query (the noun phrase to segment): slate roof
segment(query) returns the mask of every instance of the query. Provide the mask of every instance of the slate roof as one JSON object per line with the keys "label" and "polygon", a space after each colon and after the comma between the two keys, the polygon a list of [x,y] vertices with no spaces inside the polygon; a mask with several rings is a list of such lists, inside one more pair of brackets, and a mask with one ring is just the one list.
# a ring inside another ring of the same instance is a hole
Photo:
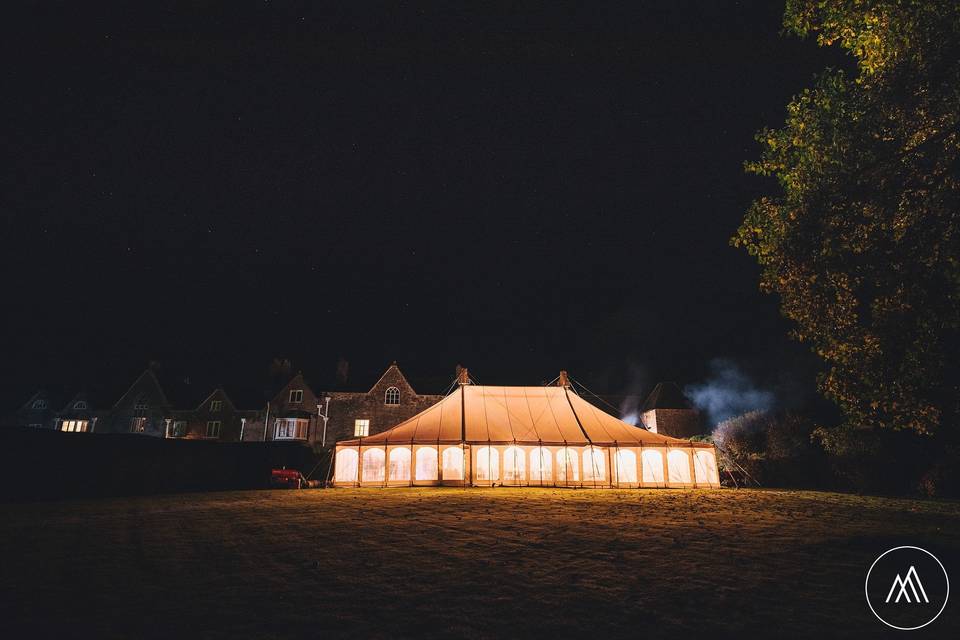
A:
{"label": "slate roof", "polygon": [[673,382],[660,382],[655,387],[643,404],[642,411],[647,411],[655,409],[693,409],[694,407],[689,400],[683,393],[677,384]]}

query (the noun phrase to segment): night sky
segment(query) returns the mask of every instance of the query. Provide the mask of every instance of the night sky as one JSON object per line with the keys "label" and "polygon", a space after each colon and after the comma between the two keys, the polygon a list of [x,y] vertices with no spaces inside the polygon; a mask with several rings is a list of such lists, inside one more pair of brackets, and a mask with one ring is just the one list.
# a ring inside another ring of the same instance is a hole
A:
{"label": "night sky", "polygon": [[727,244],[750,201],[775,185],[743,173],[742,162],[758,155],[754,131],[783,123],[786,102],[825,67],[851,64],[842,54],[781,33],[782,2],[668,2],[615,7],[476,3],[472,6],[333,7],[302,3],[194,3],[175,9],[145,10],[139,2],[92,10],[85,2],[34,8],[6,18],[14,37],[6,43],[2,216],[4,307],[1,336],[3,409],[18,405],[38,386],[123,388],[152,360],[163,375],[243,388],[259,383],[273,357],[289,358],[317,388],[333,383],[338,357],[350,361],[350,386],[365,387],[394,359],[425,392],[442,392],[457,363],[466,364],[481,383],[538,384],[564,368],[589,387],[612,394],[629,390],[639,368],[645,386],[664,379],[687,383],[704,379],[714,358],[730,358],[763,385],[791,377],[812,388],[815,360],[789,338],[775,298],[759,293],[754,259]]}

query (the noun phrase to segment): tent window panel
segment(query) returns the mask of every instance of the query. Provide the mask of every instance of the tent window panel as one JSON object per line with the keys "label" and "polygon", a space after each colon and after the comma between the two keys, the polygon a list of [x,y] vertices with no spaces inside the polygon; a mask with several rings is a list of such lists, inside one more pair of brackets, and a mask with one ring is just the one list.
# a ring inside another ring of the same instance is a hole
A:
{"label": "tent window panel", "polygon": [[385,455],[383,449],[368,449],[363,453],[362,476],[362,480],[368,482],[383,481],[385,468]]}
{"label": "tent window panel", "polygon": [[463,450],[459,447],[447,447],[442,454],[442,476],[444,480],[463,480],[464,459]]}
{"label": "tent window panel", "polygon": [[716,460],[714,454],[710,451],[701,450],[697,451],[694,459],[696,480],[697,483],[718,483],[718,478]]}
{"label": "tent window panel", "polygon": [[661,451],[647,449],[642,452],[642,475],[644,483],[650,483],[663,484],[664,480],[663,467],[663,459]]}
{"label": "tent window panel", "polygon": [[356,451],[351,449],[344,449],[337,452],[335,467],[335,480],[339,482],[355,482],[357,478],[358,455]]}
{"label": "tent window panel", "polygon": [[605,480],[605,455],[603,450],[590,447],[585,450],[583,463],[584,471],[584,481],[601,481]]}
{"label": "tent window panel", "polygon": [[691,483],[689,463],[689,458],[686,452],[681,450],[671,450],[667,456],[668,463],[669,483]]}
{"label": "tent window panel", "polygon": [[410,481],[411,451],[407,448],[398,448],[390,450],[389,455],[389,480],[394,481]]}
{"label": "tent window panel", "polygon": [[489,481],[493,482],[499,480],[499,454],[493,447],[482,447],[477,450],[476,479],[480,481]]}
{"label": "tent window panel", "polygon": [[532,450],[530,454],[530,481],[537,483],[551,483],[553,479],[552,468],[552,456],[548,449],[541,447],[537,447]]}
{"label": "tent window panel", "polygon": [[437,452],[435,448],[428,448],[424,447],[417,450],[416,455],[416,480],[423,481],[437,480],[437,462],[438,464]]}
{"label": "tent window panel", "polygon": [[524,482],[525,478],[525,455],[522,449],[516,446],[508,446],[504,452],[503,478],[503,482],[513,484],[520,484]]}
{"label": "tent window panel", "polygon": [[618,483],[637,483],[637,461],[636,454],[632,451],[627,449],[617,450],[616,461],[616,474]]}
{"label": "tent window panel", "polygon": [[579,482],[579,470],[578,457],[575,450],[568,448],[562,448],[557,453],[557,482]]}

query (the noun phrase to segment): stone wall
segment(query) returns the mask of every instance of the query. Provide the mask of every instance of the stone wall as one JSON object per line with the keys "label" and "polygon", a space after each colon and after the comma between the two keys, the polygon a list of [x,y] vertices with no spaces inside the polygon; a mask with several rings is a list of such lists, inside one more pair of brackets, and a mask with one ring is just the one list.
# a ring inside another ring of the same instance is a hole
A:
{"label": "stone wall", "polygon": [[[368,392],[349,392],[337,391],[319,394],[322,403],[324,397],[330,396],[329,419],[327,430],[326,444],[330,445],[339,440],[354,438],[355,420],[366,419],[370,421],[369,435],[381,432],[392,427],[426,409],[442,399],[442,395],[417,394],[395,364],[390,366]],[[389,388],[396,388],[399,392],[399,404],[386,404],[386,393]]]}
{"label": "stone wall", "polygon": [[659,408],[644,412],[641,417],[644,426],[653,433],[684,439],[704,433],[704,426],[699,412],[692,409],[669,409]]}

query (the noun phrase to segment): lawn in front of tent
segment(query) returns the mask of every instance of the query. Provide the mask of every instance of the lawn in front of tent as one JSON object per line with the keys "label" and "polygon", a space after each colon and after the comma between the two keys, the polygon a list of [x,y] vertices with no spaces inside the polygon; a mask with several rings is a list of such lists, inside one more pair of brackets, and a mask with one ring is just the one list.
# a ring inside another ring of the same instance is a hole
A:
{"label": "lawn in front of tent", "polygon": [[[0,613],[4,626],[40,637],[330,637],[634,637],[748,633],[810,636],[817,632],[867,637],[883,630],[864,603],[863,584],[867,569],[879,553],[898,544],[921,545],[940,555],[949,570],[960,557],[960,505],[956,503],[811,492],[763,490],[621,490],[404,488],[233,492],[6,505],[0,531],[5,548],[0,584]],[[929,631],[956,638],[959,610],[953,601]]]}

